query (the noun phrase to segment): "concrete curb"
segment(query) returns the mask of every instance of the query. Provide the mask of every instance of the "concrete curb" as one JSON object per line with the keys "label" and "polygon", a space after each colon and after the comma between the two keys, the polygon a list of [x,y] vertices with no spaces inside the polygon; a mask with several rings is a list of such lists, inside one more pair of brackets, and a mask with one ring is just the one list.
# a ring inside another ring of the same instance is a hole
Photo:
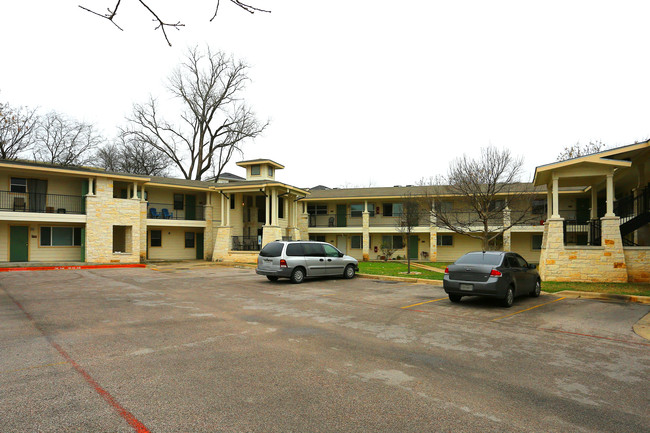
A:
{"label": "concrete curb", "polygon": [[442,287],[443,284],[442,280],[434,280],[414,278],[402,277],[396,277],[380,275],[367,274],[357,273],[357,277],[368,279],[381,280],[399,282],[414,283],[427,284]]}
{"label": "concrete curb", "polygon": [[644,304],[650,304],[650,296],[625,295],[619,294],[613,294],[592,292],[565,290],[566,291],[552,292],[545,292],[548,293],[563,296],[568,298],[601,300],[623,302],[628,302]]}
{"label": "concrete curb", "polygon": [[633,326],[633,331],[638,335],[646,340],[650,340],[650,313],[646,315],[635,324]]}

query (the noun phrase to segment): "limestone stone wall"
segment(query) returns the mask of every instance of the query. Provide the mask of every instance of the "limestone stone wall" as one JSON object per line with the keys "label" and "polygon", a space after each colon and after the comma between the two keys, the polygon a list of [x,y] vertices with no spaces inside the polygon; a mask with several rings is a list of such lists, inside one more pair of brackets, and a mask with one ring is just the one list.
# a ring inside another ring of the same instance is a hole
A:
{"label": "limestone stone wall", "polygon": [[273,241],[282,239],[282,228],[278,226],[264,226],[263,229],[262,239],[262,243],[261,247],[263,248],[268,243]]}
{"label": "limestone stone wall", "polygon": [[298,218],[298,228],[300,232],[300,238],[304,240],[308,240],[309,239],[308,218],[308,214],[306,213],[299,213]]}
{"label": "limestone stone wall", "polygon": [[650,282],[650,247],[625,247],[624,251],[627,268],[628,278],[628,282]]}
{"label": "limestone stone wall", "polygon": [[147,202],[141,200],[140,205],[140,261],[143,262],[146,260],[147,250]]}
{"label": "limestone stone wall", "polygon": [[[136,263],[140,262],[141,242],[141,213],[142,205],[139,199],[123,199],[113,198],[113,181],[105,178],[96,178],[96,195],[87,197],[86,202],[87,221],[86,228],[86,261],[97,263]],[[127,236],[127,252],[119,253],[113,253],[113,226],[124,226],[132,228]]]}
{"label": "limestone stone wall", "polygon": [[226,226],[219,226],[216,231],[214,246],[212,257],[212,261],[223,260],[227,257],[231,249],[232,241],[232,227]]}
{"label": "limestone stone wall", "polygon": [[543,280],[548,281],[603,282],[627,282],[628,277],[627,273],[626,260],[623,250],[618,217],[606,217],[601,219],[602,229],[602,246],[565,246],[563,234],[563,219],[548,219],[544,238],[545,242],[540,259],[540,274]]}
{"label": "limestone stone wall", "polygon": [[210,261],[212,260],[213,251],[214,247],[214,238],[213,215],[213,207],[207,204],[204,208],[204,213],[206,222],[206,226],[204,230],[204,259]]}
{"label": "limestone stone wall", "polygon": [[432,226],[430,227],[429,238],[429,259],[432,263],[437,261],[437,228],[436,226]]}

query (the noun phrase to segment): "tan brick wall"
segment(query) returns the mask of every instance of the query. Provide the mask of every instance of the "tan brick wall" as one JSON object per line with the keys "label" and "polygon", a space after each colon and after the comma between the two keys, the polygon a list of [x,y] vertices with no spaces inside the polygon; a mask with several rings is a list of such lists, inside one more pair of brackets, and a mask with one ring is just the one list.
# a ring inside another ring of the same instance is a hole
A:
{"label": "tan brick wall", "polygon": [[650,282],[650,247],[625,247],[624,252],[628,275],[628,282]]}
{"label": "tan brick wall", "polygon": [[[86,261],[98,263],[136,263],[140,262],[141,240],[141,203],[139,199],[119,199],[113,198],[113,180],[102,178],[97,178],[96,183],[97,194],[93,196],[88,196],[86,202],[87,217],[86,232]],[[131,227],[130,245],[127,246],[129,253],[113,254],[113,229],[114,225]]]}

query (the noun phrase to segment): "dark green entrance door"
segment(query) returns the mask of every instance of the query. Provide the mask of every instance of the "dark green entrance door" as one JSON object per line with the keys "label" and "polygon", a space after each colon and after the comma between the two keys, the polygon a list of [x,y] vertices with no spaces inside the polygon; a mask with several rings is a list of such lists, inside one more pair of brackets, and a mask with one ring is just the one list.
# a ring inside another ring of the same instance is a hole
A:
{"label": "dark green entrance door", "polygon": [[336,218],[337,219],[336,224],[337,227],[346,227],[347,225],[346,216],[346,212],[347,206],[345,205],[337,205]]}
{"label": "dark green entrance door", "polygon": [[186,195],[185,198],[185,219],[188,220],[195,220],[196,218],[196,197],[193,195]]}
{"label": "dark green entrance door", "polygon": [[418,236],[410,236],[409,241],[409,248],[408,252],[410,260],[411,259],[417,259],[418,257]]}
{"label": "dark green entrance door", "polygon": [[203,260],[204,258],[204,234],[202,233],[196,233],[196,259],[199,260]]}
{"label": "dark green entrance door", "polygon": [[19,262],[24,262],[28,261],[28,226],[10,226],[10,261]]}

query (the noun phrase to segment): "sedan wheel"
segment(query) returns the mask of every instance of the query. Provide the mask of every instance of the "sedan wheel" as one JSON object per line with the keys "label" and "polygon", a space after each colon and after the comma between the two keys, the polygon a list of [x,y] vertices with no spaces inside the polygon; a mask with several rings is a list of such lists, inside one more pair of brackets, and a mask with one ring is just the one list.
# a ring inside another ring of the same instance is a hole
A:
{"label": "sedan wheel", "polygon": [[304,271],[302,268],[295,268],[292,273],[290,278],[291,282],[295,284],[299,284],[303,281],[305,276]]}
{"label": "sedan wheel", "polygon": [[506,294],[502,301],[502,306],[509,308],[513,305],[514,299],[514,293],[513,288],[511,285],[507,290]]}
{"label": "sedan wheel", "polygon": [[449,298],[451,302],[456,303],[460,302],[462,298],[462,295],[454,294],[449,294]]}
{"label": "sedan wheel", "polygon": [[530,294],[531,297],[539,297],[541,293],[541,284],[540,280],[537,280],[535,284],[535,288],[533,290]]}

